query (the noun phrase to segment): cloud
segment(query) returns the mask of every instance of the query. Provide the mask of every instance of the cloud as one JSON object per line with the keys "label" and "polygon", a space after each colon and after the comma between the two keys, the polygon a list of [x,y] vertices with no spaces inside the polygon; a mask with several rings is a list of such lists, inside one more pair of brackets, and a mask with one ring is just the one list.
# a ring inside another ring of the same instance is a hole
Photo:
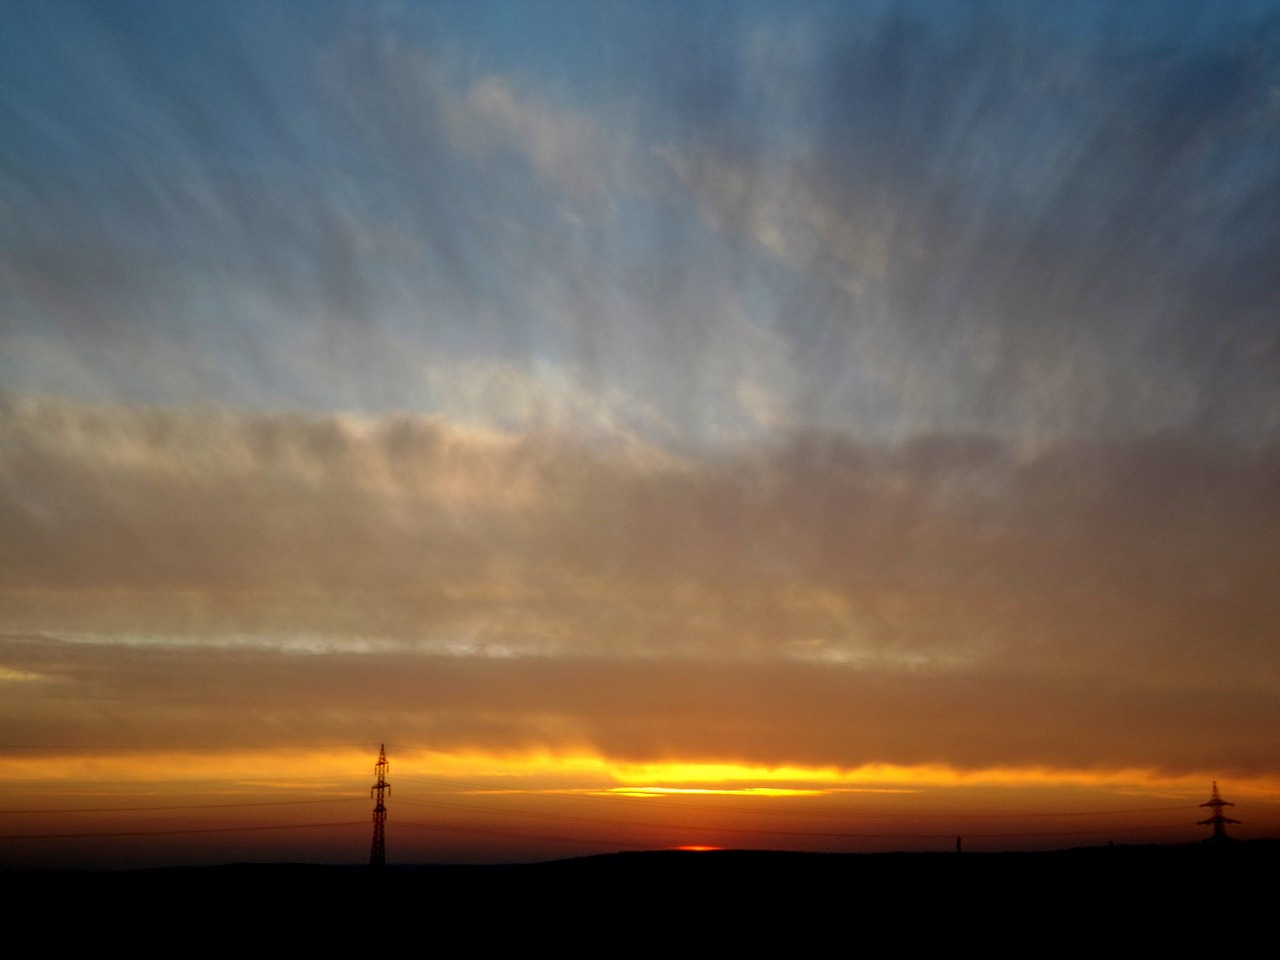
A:
{"label": "cloud", "polygon": [[852,294],[862,293],[866,279],[882,278],[887,268],[887,232],[882,212],[870,208],[846,215],[852,203],[832,203],[832,198],[823,195],[820,183],[795,163],[779,163],[772,169],[746,169],[704,150],[667,148],[658,151],[697,201],[707,222],[714,228],[744,233],[790,268],[816,271]]}
{"label": "cloud", "polygon": [[1275,23],[1225,17],[1214,33],[1190,31],[1157,39],[1122,22],[1046,28],[999,4],[979,16],[933,17],[899,4],[851,29],[834,23],[803,30],[804,41],[766,45],[767,74],[797,87],[781,105],[757,96],[759,55],[760,39],[750,33],[735,50],[713,49],[696,74],[722,96],[709,106],[692,94],[686,101],[688,138],[661,151],[706,222],[758,258],[762,252],[795,275],[781,277],[755,267],[788,295],[774,327],[803,349],[823,395],[800,402],[808,419],[824,423],[840,409],[881,410],[913,429],[996,430],[1051,444],[1071,435],[1194,428],[1274,440],[1276,426],[1274,351],[1275,234],[1260,228],[1278,191],[1273,167],[1255,160],[1274,151]]}
{"label": "cloud", "polygon": [[1079,770],[1147,769],[1169,774],[1216,770],[1239,776],[1275,774],[1275,692],[1262,684],[1223,687],[1198,677],[1176,685],[1119,684],[1104,673],[1052,678],[997,671],[964,671],[958,674],[833,669],[828,665],[672,659],[427,656],[401,652],[343,654],[66,643],[39,636],[0,636],[0,660],[34,678],[7,689],[7,729],[12,743],[78,744],[79,749],[142,750],[183,743],[216,744],[222,751],[272,742],[299,746],[365,742],[369,728],[391,730],[400,751],[422,746],[445,753],[600,755],[620,762],[690,761],[853,768],[866,764],[945,764],[961,771],[1001,767]]}
{"label": "cloud", "polygon": [[623,176],[625,151],[613,142],[603,125],[582,111],[554,108],[528,94],[520,93],[506,77],[488,76],[475,83],[461,98],[446,90],[440,93],[446,128],[453,143],[473,156],[483,157],[501,149],[514,150],[524,156],[537,176],[559,188],[579,208],[608,211],[613,207],[612,190]]}
{"label": "cloud", "polygon": [[[1264,24],[1229,22],[1211,39],[1073,30],[1056,37],[997,4],[993,18],[930,16],[903,6],[853,24],[809,12],[796,26],[773,32],[747,16],[606,36],[599,63],[661,63],[650,74],[621,73],[581,96],[552,69],[508,62],[472,36],[393,28],[376,17],[252,25],[213,8],[211,33],[170,22],[175,45],[122,43],[88,16],[57,32],[25,11],[12,34],[24,71],[48,63],[59,83],[21,83],[4,101],[5,231],[0,302],[7,318],[0,371],[13,389],[135,402],[381,412],[435,409],[420,372],[434,358],[542,369],[627,396],[696,442],[787,426],[899,439],[919,432],[995,432],[1041,448],[1072,438],[1197,429],[1268,444],[1279,430],[1275,282],[1274,61]],[[238,65],[233,74],[195,66],[224,62],[208,44],[215,35]],[[82,38],[94,56],[78,60],[68,35]]]}
{"label": "cloud", "polygon": [[1275,454],[1175,437],[1064,446],[1030,457],[992,437],[921,437],[904,444],[864,444],[840,436],[798,433],[775,446],[679,457],[636,445],[597,445],[551,431],[508,435],[433,418],[210,413],[98,407],[9,396],[4,406],[0,554],[8,629],[201,637],[235,635],[391,638],[410,647],[554,655],[577,653],[783,659],[911,670],[1016,663],[1032,673],[1108,670],[1152,684],[1183,677],[1252,678],[1277,670],[1267,631],[1277,612],[1273,552],[1278,474]]}
{"label": "cloud", "polygon": [[676,427],[651,405],[610,385],[597,383],[579,371],[543,364],[485,360],[459,361],[441,357],[427,363],[423,372],[432,407],[447,419],[515,431],[575,435],[590,443],[628,446],[656,457],[661,455],[648,438],[673,436]]}

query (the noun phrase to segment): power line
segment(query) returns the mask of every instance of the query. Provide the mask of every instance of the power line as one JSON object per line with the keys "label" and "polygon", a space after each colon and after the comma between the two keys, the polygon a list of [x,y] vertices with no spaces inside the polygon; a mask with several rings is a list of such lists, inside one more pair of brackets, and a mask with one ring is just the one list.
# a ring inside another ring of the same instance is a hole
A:
{"label": "power line", "polygon": [[575,837],[556,837],[519,832],[495,830],[488,828],[404,821],[396,823],[397,827],[406,827],[436,831],[475,834],[527,840],[533,840],[613,847],[628,847],[638,849],[648,849],[650,844],[631,841]]}
{"label": "power line", "polygon": [[358,801],[358,797],[342,798],[233,802],[196,804],[142,805],[128,806],[31,809],[0,809],[0,815],[23,815],[46,814],[132,812],[213,809],[336,803],[348,803]]}
{"label": "power line", "polygon": [[365,826],[365,821],[346,821],[344,822],[292,824],[253,825],[229,827],[203,828],[184,828],[157,830],[112,831],[54,834],[30,834],[0,835],[0,841],[122,838],[138,837],[228,833],[241,832],[308,829]]}
{"label": "power line", "polygon": [[[454,800],[401,797],[402,802],[462,811],[478,818],[518,817],[573,822],[616,830],[662,833],[709,834],[825,840],[948,840],[956,833],[822,830],[717,825],[713,824],[652,821],[647,818],[607,817],[537,810],[510,809]],[[802,821],[817,818],[851,821],[883,819],[926,821],[1020,821],[1063,818],[1117,818],[1189,810],[1191,804],[1111,810],[1051,811],[1024,813],[932,813],[839,811],[813,808],[808,801],[839,799],[839,793],[822,796],[772,797],[769,804],[755,807],[753,811],[771,817]],[[0,835],[4,841],[150,837],[353,827],[359,822],[299,823]],[[355,802],[354,796],[275,800],[153,804],[0,810],[0,815],[131,813],[289,806]],[[744,813],[745,805],[667,796],[647,798],[599,792],[512,790],[511,794],[524,798],[588,800],[594,803],[621,802],[632,812],[640,802],[648,812],[695,810],[708,814],[720,812]],[[643,849],[652,843],[592,837],[549,836],[483,826],[397,821],[395,827],[503,837],[532,842],[539,841]],[[1098,835],[1099,829],[1003,830],[964,831],[966,837],[977,839],[1028,839]],[[479,792],[477,782],[409,776],[411,782],[452,787],[473,797]],[[378,786],[385,787],[385,751],[379,756]],[[1146,831],[1177,831],[1181,825],[1147,824]],[[378,859],[377,813],[375,809],[374,859]],[[766,798],[740,798],[749,804]],[[457,793],[440,794],[457,798]]]}
{"label": "power line", "polygon": [[[1194,803],[1168,806],[1104,810],[1070,811],[1052,811],[1028,813],[968,813],[948,814],[942,813],[862,812],[851,813],[836,811],[793,808],[778,814],[792,817],[812,817],[847,819],[852,816],[869,819],[939,820],[944,821],[1095,817],[1121,817],[1126,815],[1171,812],[1184,812],[1195,808]],[[621,802],[631,804],[653,804],[659,801],[663,807],[707,811],[740,812],[740,808],[712,802],[683,802],[666,794],[652,797],[637,797],[620,794],[514,791],[520,795],[595,802]],[[400,776],[400,780],[428,784],[436,783],[474,791],[475,784],[439,778]],[[829,795],[825,797],[743,797],[744,800],[790,800],[802,803],[807,800],[830,799]],[[444,803],[444,801],[420,800],[416,802]]]}
{"label": "power line", "polygon": [[[898,833],[886,832],[868,833],[841,831],[837,832],[802,830],[792,830],[764,827],[737,827],[700,824],[660,822],[642,824],[647,829],[713,832],[752,835],[769,835],[813,838],[818,839],[941,839],[955,836],[954,832],[940,833]],[[453,803],[401,797],[401,802],[432,806],[439,806],[492,816],[516,816],[614,826],[624,825],[619,820],[538,811],[500,810]],[[1097,835],[1097,829],[1075,830],[990,832],[967,833],[975,838],[1023,838]]]}
{"label": "power line", "polygon": [[367,749],[368,743],[206,743],[169,743],[94,742],[90,743],[50,743],[30,744],[0,743],[0,750],[35,750],[42,751],[55,750],[78,751],[99,750],[146,751],[150,752],[168,750],[194,751],[281,750],[350,750],[355,751]]}
{"label": "power line", "polygon": [[[955,833],[867,833],[788,831],[784,830],[684,825],[676,824],[645,824],[648,830],[678,830],[693,833],[713,832],[746,835],[802,837],[818,839],[879,840],[951,840]],[[407,821],[398,821],[397,827],[508,837],[510,838],[640,848],[648,848],[650,844],[622,840],[539,835],[481,827]],[[975,839],[1030,839],[1075,836],[1097,836],[1097,830],[1080,830],[1076,831],[1044,831],[965,834]],[[1177,830],[1179,825],[1170,825],[1163,829]]]}

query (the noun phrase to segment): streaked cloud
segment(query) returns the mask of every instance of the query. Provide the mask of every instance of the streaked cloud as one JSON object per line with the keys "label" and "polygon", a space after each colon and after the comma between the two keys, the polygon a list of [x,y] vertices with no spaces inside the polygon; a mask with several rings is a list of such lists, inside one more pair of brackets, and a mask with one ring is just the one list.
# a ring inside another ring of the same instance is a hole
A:
{"label": "streaked cloud", "polygon": [[128,753],[184,744],[250,748],[265,743],[307,745],[356,742],[369,728],[393,729],[402,755],[420,747],[456,754],[596,756],[617,764],[689,763],[685,777],[651,768],[626,782],[660,784],[717,779],[697,763],[852,770],[868,765],[941,766],[968,772],[994,768],[1067,771],[1145,769],[1176,777],[1215,769],[1239,778],[1273,775],[1275,689],[1264,683],[1190,676],[1146,682],[1084,667],[1068,675],[1027,674],[1016,663],[957,670],[832,669],[827,665],[680,657],[622,658],[612,656],[505,658],[388,653],[346,654],[131,646],[6,637],[2,655],[17,668],[53,678],[9,686],[10,738],[30,746],[71,744]]}
{"label": "streaked cloud", "polygon": [[1070,445],[1030,457],[992,437],[922,438],[903,445],[868,445],[833,436],[797,434],[768,445],[696,456],[629,444],[602,446],[553,431],[505,434],[428,417],[365,418],[115,408],[9,397],[4,414],[5,575],[11,615],[27,629],[100,630],[120,604],[150,632],[298,631],[484,644],[533,651],[607,651],[629,656],[653,650],[796,657],[814,662],[956,664],[1024,656],[1046,671],[1093,663],[1152,679],[1186,670],[1240,676],[1231,659],[1207,653],[1202,634],[1249,657],[1251,676],[1272,668],[1265,637],[1278,598],[1266,585],[1277,520],[1275,454],[1172,436]]}
{"label": "streaked cloud", "polygon": [[882,217],[877,210],[864,210],[862,226],[843,218],[820,192],[816,183],[787,163],[776,171],[742,171],[730,163],[695,151],[688,154],[663,149],[660,154],[698,201],[709,223],[716,228],[742,231],[789,267],[807,271],[816,270],[854,295],[863,291],[863,277],[882,278],[887,268],[887,230],[877,224]]}
{"label": "streaked cloud", "polygon": [[450,97],[443,102],[446,127],[453,142],[470,154],[483,156],[503,147],[517,150],[525,156],[538,177],[555,184],[578,205],[611,207],[610,187],[616,178],[622,152],[610,144],[605,130],[591,116],[570,110],[558,110],[520,95],[504,77],[490,76],[477,81],[462,97]]}

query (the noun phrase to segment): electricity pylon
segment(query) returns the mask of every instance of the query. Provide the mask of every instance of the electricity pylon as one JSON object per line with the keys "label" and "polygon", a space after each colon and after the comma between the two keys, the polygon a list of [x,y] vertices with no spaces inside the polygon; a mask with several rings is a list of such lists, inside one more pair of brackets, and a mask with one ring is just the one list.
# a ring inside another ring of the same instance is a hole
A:
{"label": "electricity pylon", "polygon": [[1211,799],[1199,806],[1212,808],[1213,813],[1209,818],[1197,822],[1197,825],[1209,825],[1213,827],[1212,842],[1222,842],[1232,839],[1226,832],[1225,828],[1226,824],[1240,824],[1242,821],[1225,816],[1222,811],[1223,807],[1235,805],[1233,803],[1223,800],[1220,796],[1217,783],[1213,782]]}
{"label": "electricity pylon", "polygon": [[385,834],[386,808],[383,795],[390,793],[390,786],[385,779],[388,766],[385,751],[385,743],[380,748],[379,758],[375,765],[376,782],[371,789],[371,798],[377,798],[373,813],[373,835],[370,862],[370,870],[379,870],[385,866]]}

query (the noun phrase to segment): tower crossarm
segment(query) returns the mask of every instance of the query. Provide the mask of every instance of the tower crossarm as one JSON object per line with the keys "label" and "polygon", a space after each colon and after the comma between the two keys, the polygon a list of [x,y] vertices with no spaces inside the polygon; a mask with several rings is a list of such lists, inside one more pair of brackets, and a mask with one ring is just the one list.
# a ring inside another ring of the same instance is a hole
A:
{"label": "tower crossarm", "polygon": [[1198,806],[1209,808],[1213,811],[1212,815],[1204,820],[1198,821],[1196,825],[1210,826],[1213,830],[1212,840],[1222,842],[1231,839],[1224,830],[1227,824],[1240,824],[1242,821],[1226,816],[1223,812],[1224,807],[1235,806],[1230,802],[1222,799],[1216,781],[1212,785],[1211,799]]}

